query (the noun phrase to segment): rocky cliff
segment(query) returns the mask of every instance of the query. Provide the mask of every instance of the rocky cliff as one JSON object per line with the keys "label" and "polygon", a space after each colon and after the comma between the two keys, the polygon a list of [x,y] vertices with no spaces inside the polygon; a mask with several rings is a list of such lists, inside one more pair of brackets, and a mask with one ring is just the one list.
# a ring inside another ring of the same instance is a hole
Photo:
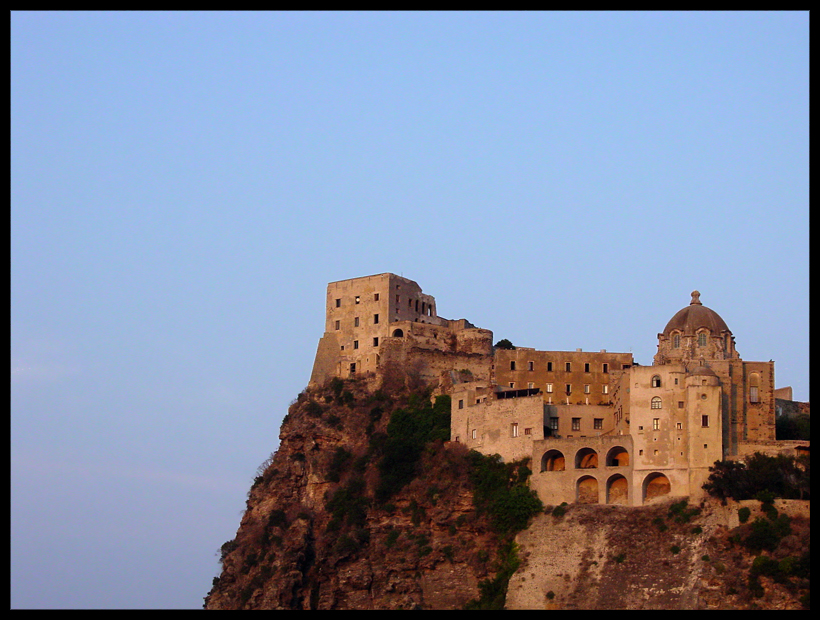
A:
{"label": "rocky cliff", "polygon": [[[444,442],[436,429],[447,406],[419,408],[419,392],[400,386],[375,391],[362,382],[333,380],[323,387],[304,391],[291,406],[281,428],[279,450],[258,470],[236,537],[220,548],[222,570],[205,599],[205,609],[447,609],[504,605],[509,609],[716,609],[739,608],[798,609],[807,607],[809,519],[795,518],[775,549],[752,553],[740,543],[749,532],[729,527],[733,509],[709,502],[697,507],[678,502],[639,508],[577,505],[541,510],[517,536],[515,546],[509,544],[518,526],[501,520],[478,501],[483,483],[475,477],[475,459],[459,444]],[[395,426],[404,419],[404,437],[434,438],[424,446],[397,442]],[[528,469],[522,467],[505,469],[508,485],[525,479]],[[780,568],[761,563],[759,556],[771,557]]]}

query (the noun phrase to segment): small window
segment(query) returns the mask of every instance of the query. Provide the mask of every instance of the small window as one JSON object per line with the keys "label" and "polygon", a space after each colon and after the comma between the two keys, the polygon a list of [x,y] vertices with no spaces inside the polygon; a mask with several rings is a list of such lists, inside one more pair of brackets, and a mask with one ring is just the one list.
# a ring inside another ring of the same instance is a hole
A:
{"label": "small window", "polygon": [[680,334],[675,332],[672,336],[672,348],[676,349],[680,348]]}
{"label": "small window", "polygon": [[603,363],[603,367],[602,372],[604,373],[608,373],[608,363]]}
{"label": "small window", "polygon": [[356,363],[351,363],[350,366],[350,373],[353,374],[356,372]]}
{"label": "small window", "polygon": [[702,420],[702,427],[709,427],[709,416],[707,415],[703,415],[701,416]]}
{"label": "small window", "polygon": [[354,340],[353,347],[354,349],[358,349],[359,347],[359,343],[357,339],[355,342]]}
{"label": "small window", "polygon": [[565,364],[565,368],[566,372],[571,372],[571,362],[566,362]]}
{"label": "small window", "polygon": [[759,403],[760,401],[759,389],[760,381],[760,376],[757,372],[749,374],[749,399],[750,403]]}
{"label": "small window", "polygon": [[335,323],[335,330],[340,330],[340,320],[336,320]]}
{"label": "small window", "polygon": [[514,437],[518,437],[519,435],[518,427],[518,423],[512,423],[511,428],[511,436]]}
{"label": "small window", "polygon": [[528,389],[533,389],[535,387],[534,382],[528,382]]}
{"label": "small window", "polygon": [[510,361],[510,370],[512,371],[516,370],[516,362],[514,361]]}
{"label": "small window", "polygon": [[651,409],[661,409],[662,407],[662,400],[661,398],[656,396],[651,399]]}
{"label": "small window", "polygon": [[705,332],[699,332],[697,338],[697,342],[699,347],[705,347],[707,344],[707,333]]}
{"label": "small window", "polygon": [[606,394],[605,395],[609,393],[609,386],[608,384],[604,384],[603,386],[602,384],[602,394]]}
{"label": "small window", "polygon": [[545,388],[547,393],[552,393],[553,391],[553,384],[551,383],[547,383]]}
{"label": "small window", "polygon": [[476,439],[477,437],[477,429],[472,429],[471,433],[471,437],[472,439]]}
{"label": "small window", "polygon": [[514,388],[515,386],[515,382],[510,382],[509,385],[510,388]]}
{"label": "small window", "polygon": [[552,372],[553,370],[553,362],[547,362],[547,370],[548,372]]}
{"label": "small window", "polygon": [[661,387],[661,380],[660,376],[656,375],[654,375],[651,380],[651,387],[653,388],[657,388]]}
{"label": "small window", "polygon": [[528,371],[534,371],[534,363],[533,361],[529,361],[528,364]]}
{"label": "small window", "polygon": [[565,384],[565,391],[567,395],[570,395],[571,393],[571,384]]}
{"label": "small window", "polygon": [[377,337],[373,337],[373,346],[376,347],[379,345],[379,338]]}
{"label": "small window", "polygon": [[591,389],[591,385],[589,384],[584,384],[584,393],[586,394],[590,394]]}
{"label": "small window", "polygon": [[335,299],[335,307],[339,308],[341,305],[341,299]]}
{"label": "small window", "polygon": [[594,423],[593,428],[596,430],[602,430],[603,426],[603,418],[594,418]]}
{"label": "small window", "polygon": [[530,428],[525,428],[524,431],[524,435],[527,436],[532,434],[532,429]]}
{"label": "small window", "polygon": [[379,322],[379,314],[374,314],[374,318],[373,320],[374,324],[378,324]]}
{"label": "small window", "polygon": [[558,429],[558,425],[559,419],[555,417],[553,417],[549,419],[549,425],[551,430],[553,430],[557,431]]}
{"label": "small window", "polygon": [[574,431],[580,431],[581,422],[581,418],[572,418],[572,424],[571,429]]}
{"label": "small window", "polygon": [[359,304],[360,302],[360,296],[355,296],[355,304]]}
{"label": "small window", "polygon": [[589,363],[585,363],[584,366],[584,372],[589,373],[590,371],[590,365]]}
{"label": "small window", "polygon": [[459,399],[458,404],[458,409],[463,409],[464,407],[464,403],[463,399]]}
{"label": "small window", "polygon": [[[682,424],[681,422],[677,422],[676,425],[676,429],[678,430],[682,430]],[[679,437],[678,439],[680,439]]]}
{"label": "small window", "polygon": [[354,317],[354,327],[359,327],[359,317]]}
{"label": "small window", "polygon": [[684,401],[678,401],[678,407],[679,409],[683,409],[685,405]]}
{"label": "small window", "polygon": [[379,301],[380,295],[379,293],[375,293],[374,296],[374,301]]}
{"label": "small window", "polygon": [[654,418],[653,421],[653,430],[659,430],[659,418]]}

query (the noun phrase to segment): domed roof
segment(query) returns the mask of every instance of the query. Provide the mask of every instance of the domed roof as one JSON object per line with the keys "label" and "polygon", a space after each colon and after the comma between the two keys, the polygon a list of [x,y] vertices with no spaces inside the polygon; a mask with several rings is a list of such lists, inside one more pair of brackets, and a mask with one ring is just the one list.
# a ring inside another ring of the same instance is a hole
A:
{"label": "domed roof", "polygon": [[699,298],[701,294],[697,291],[693,291],[690,305],[677,312],[667,324],[663,332],[663,334],[668,336],[672,330],[679,330],[686,334],[694,334],[698,328],[706,327],[713,334],[719,334],[723,331],[730,331],[723,319],[714,311],[707,307],[703,306]]}
{"label": "domed roof", "polygon": [[690,372],[693,375],[716,376],[718,375],[710,368],[704,365],[700,365]]}

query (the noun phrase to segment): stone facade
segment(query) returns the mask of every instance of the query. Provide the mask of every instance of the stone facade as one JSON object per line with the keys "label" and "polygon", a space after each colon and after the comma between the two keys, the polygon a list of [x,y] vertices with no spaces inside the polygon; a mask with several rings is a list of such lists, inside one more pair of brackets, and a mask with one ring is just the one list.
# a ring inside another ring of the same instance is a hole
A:
{"label": "stone facade", "polygon": [[[651,366],[636,366],[630,353],[567,351],[539,351],[529,348],[493,349],[491,331],[475,327],[464,319],[453,321],[438,317],[434,297],[424,294],[415,282],[389,273],[328,284],[325,333],[319,344],[310,383],[317,384],[331,377],[370,376],[377,380],[386,367],[414,368],[418,375],[452,397],[451,440],[486,454],[499,454],[505,460],[530,459],[532,472],[531,484],[545,503],[606,503],[636,506],[671,497],[699,497],[714,461],[742,457],[755,451],[795,453],[808,448],[806,441],[795,447],[775,440],[774,362],[744,362],[737,351],[734,336],[719,314],[701,304],[699,291],[693,291],[690,304],[675,314],[658,337],[658,350]],[[791,396],[783,389],[777,396]]]}

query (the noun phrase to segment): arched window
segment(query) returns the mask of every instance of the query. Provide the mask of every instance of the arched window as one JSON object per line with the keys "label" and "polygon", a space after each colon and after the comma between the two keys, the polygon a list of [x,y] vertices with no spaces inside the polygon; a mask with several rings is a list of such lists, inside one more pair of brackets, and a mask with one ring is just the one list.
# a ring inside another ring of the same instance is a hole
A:
{"label": "arched window", "polygon": [[674,349],[680,348],[680,333],[676,332],[672,334],[672,348],[676,348]]}
{"label": "arched window", "polygon": [[403,337],[403,333],[402,329],[395,329],[393,332],[392,336],[395,337]]}
{"label": "arched window", "polygon": [[660,397],[656,396],[651,399],[651,409],[661,409],[662,407],[662,400]]}
{"label": "arched window", "polygon": [[749,403],[759,403],[760,401],[759,389],[760,385],[760,377],[758,373],[751,373],[749,380]]}
{"label": "arched window", "polygon": [[697,334],[697,342],[699,347],[705,347],[707,344],[707,333],[706,331],[702,331]]}
{"label": "arched window", "polygon": [[651,380],[651,387],[656,388],[662,387],[661,386],[661,380],[660,376],[656,375],[654,375]]}

